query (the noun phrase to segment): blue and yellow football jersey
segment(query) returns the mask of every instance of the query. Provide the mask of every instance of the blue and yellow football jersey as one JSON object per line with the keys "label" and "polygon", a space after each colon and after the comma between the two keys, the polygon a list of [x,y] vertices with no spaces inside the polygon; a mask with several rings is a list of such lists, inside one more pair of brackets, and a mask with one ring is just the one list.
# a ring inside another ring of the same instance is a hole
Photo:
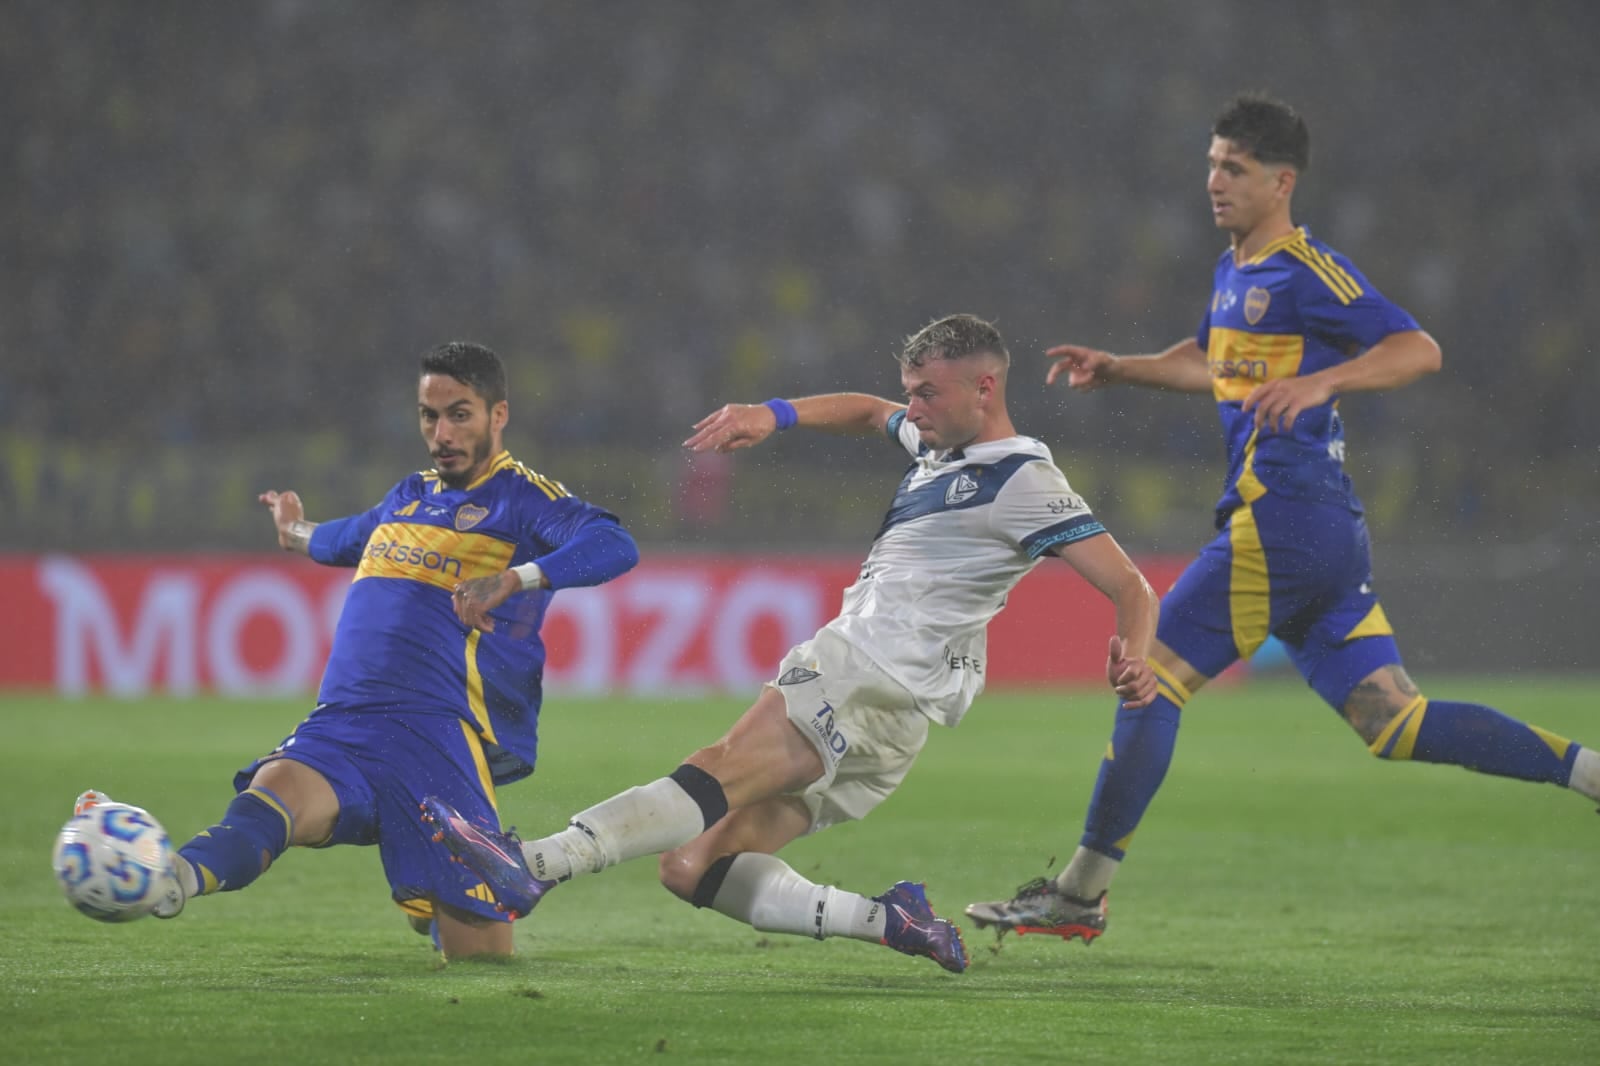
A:
{"label": "blue and yellow football jersey", "polygon": [[1237,266],[1231,249],[1222,254],[1215,269],[1213,297],[1196,336],[1205,351],[1226,443],[1230,467],[1218,507],[1218,528],[1235,508],[1267,492],[1286,498],[1347,505],[1358,515],[1362,509],[1343,470],[1344,436],[1336,400],[1302,412],[1287,431],[1257,430],[1251,414],[1242,411],[1242,401],[1268,380],[1313,373],[1354,357],[1392,333],[1418,329],[1416,319],[1378,293],[1347,259],[1313,237],[1302,227]]}
{"label": "blue and yellow football jersey", "polygon": [[[628,570],[638,559],[633,540],[612,514],[586,503],[501,451],[483,477],[463,489],[448,488],[433,471],[414,474],[396,485],[378,506],[362,514],[320,523],[312,533],[308,553],[319,563],[357,567],[340,619],[318,696],[318,705],[343,711],[448,710],[460,716],[481,737],[495,784],[531,774],[537,753],[537,726],[546,656],[539,629],[555,589],[600,583]],[[493,612],[495,632],[484,633],[461,624],[452,609],[452,590],[461,580],[488,575],[536,560],[553,587],[519,592]]]}

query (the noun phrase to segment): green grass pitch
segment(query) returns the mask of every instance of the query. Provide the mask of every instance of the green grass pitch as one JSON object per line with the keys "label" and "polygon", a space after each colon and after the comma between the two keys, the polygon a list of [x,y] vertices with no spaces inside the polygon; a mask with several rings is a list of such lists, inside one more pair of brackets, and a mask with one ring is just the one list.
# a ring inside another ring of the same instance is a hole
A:
{"label": "green grass pitch", "polygon": [[[1204,692],[1190,704],[1175,763],[1112,894],[1111,931],[1091,949],[1042,936],[996,938],[966,927],[973,967],[961,976],[869,944],[767,936],[670,898],[647,859],[559,888],[520,929],[514,961],[442,965],[388,901],[374,849],[293,850],[248,891],[194,901],[180,920],[103,927],[65,905],[49,872],[50,843],[82,787],[151,808],[178,841],[212,822],[226,803],[232,770],[288,733],[310,703],[0,699],[0,1025],[5,1063],[453,1063],[1102,1063],[1600,1063],[1600,820],[1575,794],[1433,766],[1382,764],[1300,684],[1261,681]],[[936,909],[955,916],[967,901],[1001,895],[1070,854],[1109,729],[1112,702],[1099,692],[991,693],[956,731],[937,729],[908,784],[870,818],[796,843],[784,855],[807,876],[875,894],[900,877],[927,880]],[[715,738],[743,707],[742,700],[575,700],[547,701],[540,773],[500,793],[506,820],[536,835],[617,789],[667,773],[682,755]],[[1480,699],[1559,734],[1600,741],[1600,682],[1435,679],[1432,695]]]}

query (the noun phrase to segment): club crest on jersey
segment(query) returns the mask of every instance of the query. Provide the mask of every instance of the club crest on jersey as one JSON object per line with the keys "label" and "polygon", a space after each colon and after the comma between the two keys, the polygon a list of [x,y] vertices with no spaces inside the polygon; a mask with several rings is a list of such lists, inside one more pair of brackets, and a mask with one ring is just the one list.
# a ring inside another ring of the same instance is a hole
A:
{"label": "club crest on jersey", "polygon": [[469,530],[479,524],[489,513],[487,508],[466,504],[456,510],[454,522],[456,530],[461,531]]}
{"label": "club crest on jersey", "polygon": [[1264,288],[1252,287],[1247,291],[1244,303],[1244,315],[1248,324],[1255,325],[1259,323],[1268,309],[1270,302],[1270,292]]}
{"label": "club crest on jersey", "polygon": [[778,680],[779,686],[785,686],[799,684],[812,680],[820,676],[818,671],[796,666],[786,671]]}
{"label": "club crest on jersey", "polygon": [[963,471],[950,483],[945,494],[945,504],[950,505],[959,504],[969,499],[979,491],[979,485],[976,479]]}

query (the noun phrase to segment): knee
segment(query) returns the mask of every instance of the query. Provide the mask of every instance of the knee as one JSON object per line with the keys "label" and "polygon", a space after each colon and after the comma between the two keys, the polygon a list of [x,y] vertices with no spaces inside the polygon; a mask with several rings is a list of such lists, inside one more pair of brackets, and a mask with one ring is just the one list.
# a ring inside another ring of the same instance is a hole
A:
{"label": "knee", "polygon": [[1370,714],[1357,717],[1347,713],[1344,717],[1347,723],[1376,756],[1380,754],[1372,746],[1393,716],[1391,712],[1387,714]]}
{"label": "knee", "polygon": [[706,864],[682,847],[663,853],[659,858],[658,873],[661,884],[676,896],[685,901],[692,901],[697,887],[705,873]]}
{"label": "knee", "polygon": [[1366,744],[1369,751],[1374,757],[1384,760],[1410,760],[1414,741],[1421,717],[1417,710],[1426,708],[1426,701],[1419,695],[1403,705],[1398,701],[1357,718],[1347,714],[1346,719]]}
{"label": "knee", "polygon": [[1384,758],[1378,742],[1391,732],[1397,719],[1408,714],[1426,702],[1403,668],[1397,663],[1381,667],[1367,675],[1346,696],[1342,705],[1334,704],[1351,727],[1367,744],[1374,754]]}
{"label": "knee", "polygon": [[1417,704],[1417,696],[1396,693],[1387,695],[1383,698],[1352,698],[1343,708],[1342,717],[1377,756],[1383,757],[1377,743],[1393,729],[1396,720]]}

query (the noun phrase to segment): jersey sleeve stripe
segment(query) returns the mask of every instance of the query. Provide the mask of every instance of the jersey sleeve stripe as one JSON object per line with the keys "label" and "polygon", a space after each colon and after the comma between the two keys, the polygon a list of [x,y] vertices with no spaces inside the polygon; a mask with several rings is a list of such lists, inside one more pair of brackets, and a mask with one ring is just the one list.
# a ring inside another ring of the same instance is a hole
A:
{"label": "jersey sleeve stripe", "polygon": [[1326,252],[1316,248],[1308,246],[1311,253],[1323,263],[1329,274],[1346,287],[1353,299],[1362,295],[1363,290],[1353,277]]}
{"label": "jersey sleeve stripe", "polygon": [[1081,514],[1036,532],[1023,539],[1021,545],[1030,558],[1038,559],[1051,549],[1060,545],[1073,543],[1108,531],[1092,514]]}
{"label": "jersey sleeve stripe", "polygon": [[[1306,246],[1292,246],[1285,250],[1297,259],[1310,267],[1310,271],[1322,279],[1322,283],[1339,298],[1339,303],[1345,305],[1361,293],[1352,294],[1349,289],[1328,273],[1326,266],[1315,257]],[[1349,283],[1349,275],[1346,275],[1346,282]]]}
{"label": "jersey sleeve stripe", "polygon": [[539,474],[519,461],[513,464],[513,468],[517,473],[542,491],[548,499],[553,500],[570,495],[563,485]]}
{"label": "jersey sleeve stripe", "polygon": [[552,499],[570,495],[560,483],[534,473],[531,480],[551,494]]}

